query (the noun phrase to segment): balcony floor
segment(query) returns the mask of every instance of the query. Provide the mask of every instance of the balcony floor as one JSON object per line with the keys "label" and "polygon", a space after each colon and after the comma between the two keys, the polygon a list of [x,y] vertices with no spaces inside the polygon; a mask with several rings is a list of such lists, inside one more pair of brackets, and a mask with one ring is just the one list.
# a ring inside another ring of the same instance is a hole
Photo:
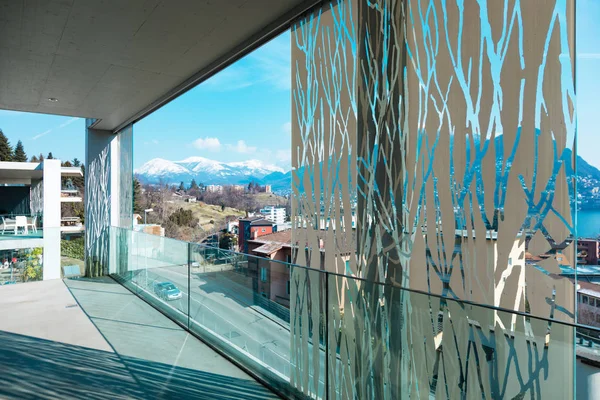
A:
{"label": "balcony floor", "polygon": [[47,399],[157,399],[180,398],[217,399],[271,399],[277,397],[242,371],[110,278],[94,280],[56,280],[0,287],[0,361],[2,381],[0,385],[0,399],[42,398]]}

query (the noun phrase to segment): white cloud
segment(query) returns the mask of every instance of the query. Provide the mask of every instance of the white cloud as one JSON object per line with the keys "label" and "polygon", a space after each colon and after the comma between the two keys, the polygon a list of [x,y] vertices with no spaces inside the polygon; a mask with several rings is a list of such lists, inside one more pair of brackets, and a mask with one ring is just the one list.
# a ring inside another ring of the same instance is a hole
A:
{"label": "white cloud", "polygon": [[253,153],[257,151],[257,147],[253,146],[248,146],[245,142],[244,140],[240,140],[234,145],[229,145],[227,146],[229,150],[234,151],[238,153],[244,154]]}
{"label": "white cloud", "polygon": [[36,140],[44,136],[49,134],[55,130],[58,130],[63,128],[79,120],[79,118],[75,117],[71,118],[54,128],[49,129],[35,136],[31,139]]}
{"label": "white cloud", "polygon": [[197,149],[201,150],[205,150],[214,152],[218,152],[221,148],[221,144],[218,138],[213,138],[207,137],[205,138],[200,138],[194,141],[193,144]]}
{"label": "white cloud", "polygon": [[282,125],[282,129],[286,134],[291,135],[292,126],[291,122],[286,122],[286,123]]}

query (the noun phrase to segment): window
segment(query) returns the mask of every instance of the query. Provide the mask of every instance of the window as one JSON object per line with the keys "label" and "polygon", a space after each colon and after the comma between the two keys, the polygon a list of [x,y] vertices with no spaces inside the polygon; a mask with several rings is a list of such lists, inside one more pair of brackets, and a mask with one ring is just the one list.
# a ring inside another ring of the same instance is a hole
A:
{"label": "window", "polygon": [[265,267],[261,267],[260,272],[260,277],[262,282],[267,282],[267,268]]}
{"label": "window", "polygon": [[596,302],[595,306],[599,308],[600,308],[600,299],[595,299],[595,304]]}
{"label": "window", "polygon": [[288,279],[287,284],[287,290],[286,290],[288,297],[290,294],[290,282]]}
{"label": "window", "polygon": [[595,317],[595,319],[596,323],[600,323],[600,314],[596,314]]}
{"label": "window", "polygon": [[512,258],[509,258],[508,261],[508,265],[511,266],[512,266]]}
{"label": "window", "polygon": [[[291,254],[289,255],[287,255],[286,258],[286,262],[289,264],[293,263],[292,262],[292,258]],[[289,269],[289,266],[288,267]]]}
{"label": "window", "polygon": [[262,231],[263,233],[267,231],[266,230],[265,228],[262,228]]}
{"label": "window", "polygon": [[586,295],[582,295],[582,302],[583,304],[587,304],[589,303],[588,298]]}

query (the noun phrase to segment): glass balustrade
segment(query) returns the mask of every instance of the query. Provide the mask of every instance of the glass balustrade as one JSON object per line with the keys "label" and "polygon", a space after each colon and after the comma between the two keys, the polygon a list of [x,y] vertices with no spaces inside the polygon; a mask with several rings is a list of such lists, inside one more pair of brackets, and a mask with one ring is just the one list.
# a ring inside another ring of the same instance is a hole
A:
{"label": "glass balustrade", "polygon": [[197,336],[229,357],[283,395],[292,398],[336,399],[367,398],[566,398],[588,398],[599,389],[600,369],[593,361],[600,359],[600,342],[596,328],[578,326],[534,317],[525,313],[474,304],[357,278],[294,265],[279,261],[112,227],[109,273],[132,291]]}

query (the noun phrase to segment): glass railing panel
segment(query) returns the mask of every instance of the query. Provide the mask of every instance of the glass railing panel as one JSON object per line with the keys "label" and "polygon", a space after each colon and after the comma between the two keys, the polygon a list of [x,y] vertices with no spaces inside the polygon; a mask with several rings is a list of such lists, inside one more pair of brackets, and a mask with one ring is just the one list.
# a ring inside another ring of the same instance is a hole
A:
{"label": "glass railing panel", "polygon": [[188,243],[164,237],[142,233],[134,233],[133,238],[137,252],[136,257],[134,282],[140,296],[176,320],[188,326]]}
{"label": "glass railing panel", "polygon": [[[290,384],[293,349],[290,332],[290,317],[288,288],[289,276],[289,265],[278,261],[223,250],[196,244],[191,244],[190,329],[195,333],[259,376],[273,387],[277,388],[291,397],[300,395],[300,391]],[[318,390],[323,391],[324,383],[321,379],[320,389],[314,387],[307,391],[315,398]],[[320,292],[318,299],[324,298],[324,292]],[[324,355],[314,360],[324,360]]]}
{"label": "glass railing panel", "polygon": [[474,305],[347,277],[330,275],[328,287],[328,333],[329,399],[362,398],[574,398],[576,349],[574,326],[559,323],[501,310]]}
{"label": "glass railing panel", "polygon": [[60,237],[60,263],[61,273],[63,278],[79,278],[85,274],[85,237],[83,232],[73,233],[69,233],[63,232],[61,228],[45,228],[46,233],[44,241],[51,241],[57,233]]}
{"label": "glass railing panel", "polygon": [[[600,389],[600,332],[596,326],[578,326],[534,317],[523,312],[478,305],[355,278],[292,265],[273,260],[126,230],[119,230],[110,240],[121,240],[129,246],[128,251],[120,250],[124,262],[119,273],[120,279],[141,297],[282,393],[291,398],[564,398],[592,398]],[[182,291],[182,301],[166,301],[153,290],[156,282],[170,282]],[[548,299],[548,308],[560,307]]]}
{"label": "glass railing panel", "polygon": [[188,271],[188,247],[187,243],[159,236],[113,227],[111,231],[111,239],[115,241],[111,246],[111,264],[109,269],[114,277],[135,293],[169,316],[187,326],[188,320],[188,301],[187,297],[188,289],[187,281]]}
{"label": "glass railing panel", "polygon": [[6,285],[38,281],[43,279],[44,266],[43,247],[41,246],[31,247],[7,248],[0,246],[0,285]]}

